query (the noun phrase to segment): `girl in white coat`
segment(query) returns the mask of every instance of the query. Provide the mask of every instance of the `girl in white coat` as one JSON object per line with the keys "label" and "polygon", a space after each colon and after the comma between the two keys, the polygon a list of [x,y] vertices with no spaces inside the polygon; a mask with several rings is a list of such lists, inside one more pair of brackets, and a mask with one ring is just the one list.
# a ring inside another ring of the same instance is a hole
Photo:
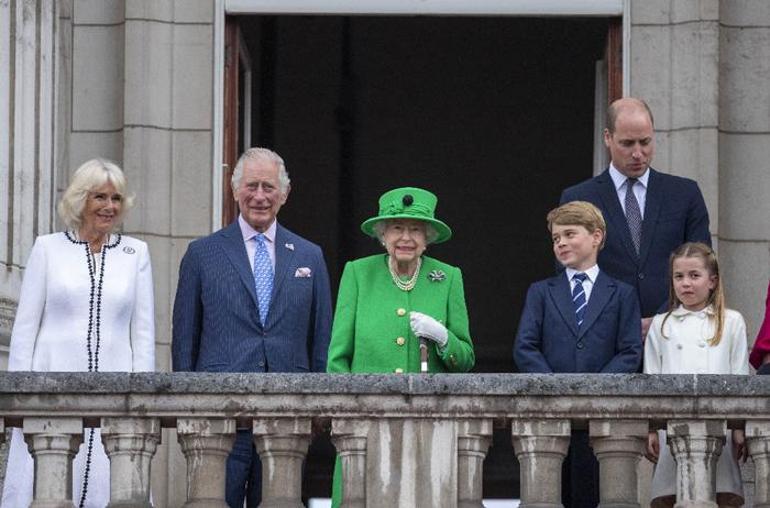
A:
{"label": "girl in white coat", "polygon": [[[723,288],[719,273],[718,261],[713,250],[703,243],[685,243],[672,254],[670,264],[670,308],[668,312],[654,316],[645,344],[644,373],[656,374],[749,374],[748,351],[745,321],[739,312],[725,308]],[[735,430],[728,435],[717,464],[717,502],[720,507],[741,506],[744,500],[738,460],[747,458],[743,431]],[[666,443],[664,431],[649,434],[647,456],[657,463],[653,478],[651,507],[674,506],[676,491],[676,464]]]}
{"label": "girl in white coat", "polygon": [[[154,371],[154,317],[153,286],[149,254],[146,242],[114,232],[131,205],[132,197],[126,194],[126,179],[120,168],[111,162],[95,159],[85,163],[75,173],[57,208],[67,227],[67,231],[41,236],[36,239],[27,263],[10,343],[9,371]],[[104,507],[109,503],[110,487],[109,463],[97,429],[87,429],[73,465],[73,503],[79,507]],[[13,430],[1,506],[12,508],[30,505],[33,493],[33,462],[25,444],[21,429]]]}

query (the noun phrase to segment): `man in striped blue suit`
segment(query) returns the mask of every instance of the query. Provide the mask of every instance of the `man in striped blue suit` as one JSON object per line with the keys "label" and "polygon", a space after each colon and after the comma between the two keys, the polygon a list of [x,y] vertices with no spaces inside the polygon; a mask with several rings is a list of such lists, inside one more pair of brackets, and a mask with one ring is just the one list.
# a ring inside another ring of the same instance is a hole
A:
{"label": "man in striped blue suit", "polygon": [[[182,260],[173,314],[173,371],[234,372],[324,372],[331,329],[331,297],[327,268],[320,248],[278,224],[276,218],[290,191],[289,178],[283,160],[275,152],[262,148],[251,148],[240,157],[232,177],[232,187],[241,212],[238,219],[230,225],[208,236],[192,242]],[[261,499],[261,465],[253,444],[251,429],[240,429],[227,463],[227,502],[229,506],[241,508],[245,499],[248,507],[257,507]]]}

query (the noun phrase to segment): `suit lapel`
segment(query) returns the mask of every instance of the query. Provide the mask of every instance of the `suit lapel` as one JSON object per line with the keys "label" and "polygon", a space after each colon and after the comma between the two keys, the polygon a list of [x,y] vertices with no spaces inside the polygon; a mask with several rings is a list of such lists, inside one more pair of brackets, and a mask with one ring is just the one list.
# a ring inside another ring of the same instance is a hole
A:
{"label": "suit lapel", "polygon": [[248,261],[248,257],[240,228],[236,219],[236,221],[222,231],[223,240],[222,245],[225,252],[229,260],[233,265],[241,280],[246,287],[252,298],[255,308],[258,308],[257,298],[253,273]]}
{"label": "suit lapel", "polygon": [[272,294],[271,307],[276,301],[276,297],[283,286],[288,272],[293,260],[295,253],[295,245],[289,241],[289,236],[284,228],[277,223],[275,241],[275,272],[273,290]]}
{"label": "suit lapel", "polygon": [[660,182],[657,172],[650,168],[650,172],[648,182],[645,201],[645,210],[642,225],[640,248],[640,266],[643,266],[651,247],[654,236],[658,218],[661,208],[663,197],[663,191],[658,189]]}
{"label": "suit lapel", "polygon": [[562,316],[563,319],[575,337],[578,335],[578,331],[574,305],[573,306],[570,284],[565,273],[563,273],[548,280],[548,286],[551,299]]}
{"label": "suit lapel", "polygon": [[584,320],[578,334],[578,338],[582,337],[598,318],[609,301],[616,289],[616,285],[601,271],[600,271],[596,281],[593,286],[590,297],[587,304]]}
{"label": "suit lapel", "polygon": [[637,260],[638,256],[633,244],[625,215],[619,201],[618,195],[608,169],[597,178],[597,182],[599,185],[599,192],[604,206],[604,210],[608,212],[605,216],[605,220],[614,223],[613,231],[617,231],[620,233],[622,242],[632,259]]}

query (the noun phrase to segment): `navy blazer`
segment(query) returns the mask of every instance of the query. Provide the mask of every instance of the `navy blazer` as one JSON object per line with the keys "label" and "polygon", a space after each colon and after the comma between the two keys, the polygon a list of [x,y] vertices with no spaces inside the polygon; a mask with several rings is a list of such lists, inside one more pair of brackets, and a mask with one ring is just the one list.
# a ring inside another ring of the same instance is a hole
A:
{"label": "navy blazer", "polygon": [[583,323],[578,330],[570,284],[565,273],[532,284],[528,291],[513,350],[514,360],[520,373],[636,373],[641,362],[642,348],[639,304],[634,289],[630,286],[612,278],[600,270],[588,301]]}
{"label": "navy blazer", "polygon": [[[264,328],[260,321],[254,279],[240,228],[236,220],[230,226],[191,243],[182,259],[173,313],[172,361],[174,371],[239,372],[325,372],[331,325],[331,299],[328,273],[321,248],[277,224],[275,240],[275,277],[270,308]],[[298,268],[310,268],[310,277],[298,277],[299,273]]]}
{"label": "navy blazer", "polygon": [[606,242],[598,257],[599,267],[609,275],[635,287],[639,298],[642,317],[649,317],[666,310],[668,302],[668,266],[670,254],[680,245],[689,241],[711,244],[708,212],[701,192],[696,182],[689,179],[658,172],[651,168],[647,188],[639,256],[635,251],[624,213],[608,170],[595,177],[563,191],[560,204],[577,200],[592,202],[601,210],[607,224]]}

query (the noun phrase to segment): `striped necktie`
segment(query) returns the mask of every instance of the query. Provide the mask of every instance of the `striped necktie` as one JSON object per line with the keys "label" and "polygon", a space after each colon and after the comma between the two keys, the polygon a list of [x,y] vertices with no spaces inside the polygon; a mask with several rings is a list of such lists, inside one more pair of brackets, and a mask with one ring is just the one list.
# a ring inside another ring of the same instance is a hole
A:
{"label": "striped necktie", "polygon": [[581,326],[585,316],[587,301],[585,290],[582,283],[587,279],[587,275],[584,273],[577,273],[572,277],[575,284],[572,291],[572,298],[575,309],[575,312],[578,328]]}
{"label": "striped necktie", "polygon": [[256,293],[258,301],[260,322],[265,325],[271,301],[271,297],[273,286],[273,276],[274,278],[272,263],[265,242],[265,238],[264,234],[260,233],[254,237],[256,244],[256,249],[254,259],[253,275],[254,275]]}

